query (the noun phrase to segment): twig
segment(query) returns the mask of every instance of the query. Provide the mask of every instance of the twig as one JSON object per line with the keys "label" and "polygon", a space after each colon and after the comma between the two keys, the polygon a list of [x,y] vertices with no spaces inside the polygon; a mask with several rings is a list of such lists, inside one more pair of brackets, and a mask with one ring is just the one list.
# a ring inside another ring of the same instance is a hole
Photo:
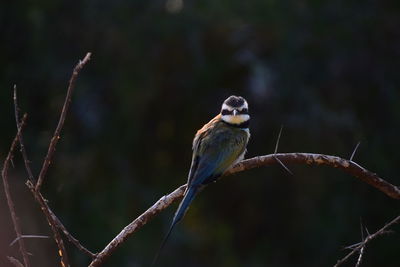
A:
{"label": "twig", "polygon": [[[29,267],[30,263],[29,259],[24,240],[20,238],[22,233],[18,218],[16,214],[15,207],[14,203],[12,199],[8,182],[8,175],[7,177],[8,172],[9,164],[13,156],[13,154],[18,142],[18,137],[24,126],[27,118],[27,114],[24,115],[20,124],[20,127],[18,127],[17,133],[11,145],[10,149],[6,158],[3,165],[2,172],[2,176],[5,194],[13,223],[15,232],[19,239],[18,244],[19,242],[19,248],[22,255],[25,267]],[[8,259],[15,264],[10,258]],[[20,261],[15,261],[18,262]]]}
{"label": "twig", "polygon": [[[365,246],[364,246],[360,249],[359,254],[359,256],[356,263],[355,267],[359,267],[361,265],[363,254],[364,256]],[[362,242],[364,239],[364,231],[361,217],[360,219],[360,223],[361,237]]]}
{"label": "twig", "polygon": [[[34,195],[35,199],[41,199],[38,202],[42,210],[47,210],[47,212],[44,212],[48,222],[54,224],[58,229],[62,231],[69,241],[74,244],[77,248],[88,255],[93,259],[96,255],[90,251],[80,244],[80,242],[70,234],[66,228],[61,222],[48,205],[46,199],[45,201],[41,195],[36,195],[36,190],[31,191]],[[18,135],[20,144],[22,156],[25,164],[25,168],[33,185],[34,178],[29,163],[30,162],[27,156],[27,154],[24,148],[23,137],[22,139],[22,133]],[[14,86],[14,105],[16,121],[18,122],[18,111],[19,109],[17,99],[16,86]],[[61,241],[56,241],[57,245]],[[59,247],[60,251],[62,249]]]}
{"label": "twig", "polygon": [[363,246],[360,250],[358,259],[357,260],[355,267],[359,267],[362,261],[363,253],[364,255],[365,246]]}
{"label": "twig", "polygon": [[[26,169],[28,173],[28,177],[32,182],[34,181],[34,177],[31,170],[29,166],[29,162],[25,148],[23,140],[22,133],[20,132],[18,132],[18,138],[20,146],[20,151],[23,157]],[[14,110],[15,118],[17,129],[20,127],[19,122],[19,111],[17,97],[17,88],[15,84],[13,90]]]}
{"label": "twig", "polygon": [[[400,222],[400,216],[398,216],[395,218],[373,234],[367,236],[363,241],[353,248],[351,252],[349,253],[343,258],[337,261],[337,263],[333,266],[336,267],[337,267],[344,263],[347,260],[356,252],[364,248],[367,244],[369,242],[381,235],[382,235],[388,232],[385,230],[387,229],[393,225]],[[362,254],[361,251],[360,254]]]}
{"label": "twig", "polygon": [[49,236],[37,235],[21,235],[21,236],[16,238],[11,242],[9,246],[11,247],[12,246],[18,241],[23,238],[25,239],[28,238],[37,238],[41,239],[39,238],[45,239],[49,238]]}
{"label": "twig", "polygon": [[72,93],[75,86],[76,80],[80,71],[90,59],[92,53],[88,52],[83,60],[78,63],[75,67],[69,82],[69,87],[68,85],[67,93],[58,124],[55,130],[49,146],[48,151],[43,163],[41,170],[39,174],[38,180],[35,186],[35,191],[39,191],[44,179],[53,156],[55,151],[55,148],[60,138],[60,133],[65,121],[66,116],[71,100]]}
{"label": "twig", "polygon": [[166,195],[161,198],[147,210],[123,229],[97,256],[91,263],[89,266],[90,267],[100,266],[127,238],[138,230],[143,226],[150,220],[163,210],[170,206],[173,202],[177,201],[183,197],[184,192],[186,189],[186,184],[181,186],[168,195]]}
{"label": "twig", "polygon": [[53,233],[53,236],[56,243],[58,247],[58,253],[60,257],[60,262],[62,267],[66,267],[70,266],[65,246],[63,241],[58,230],[57,225],[55,220],[51,215],[50,209],[47,204],[47,202],[43,197],[40,192],[35,190],[35,187],[29,179],[26,183],[26,184],[35,198],[35,199],[39,204]]}
{"label": "twig", "polygon": [[63,233],[72,244],[73,244],[80,250],[84,253],[86,254],[93,259],[94,258],[95,258],[97,254],[94,253],[89,250],[82,245],[81,244],[74,236],[72,236],[66,228],[58,218],[53,212],[47,204],[46,207],[48,210],[51,216],[56,223],[56,227],[63,232]]}
{"label": "twig", "polygon": [[[328,166],[341,169],[378,189],[390,197],[396,199],[400,199],[400,189],[384,180],[373,173],[367,170],[355,163],[351,161],[334,156],[318,154],[302,153],[280,153],[256,157],[242,161],[226,172],[224,175],[225,176],[262,166],[273,165],[277,163],[275,156],[284,163],[289,164],[327,165]],[[124,228],[97,256],[91,263],[90,267],[100,266],[126,239],[153,218],[160,212],[165,209],[174,202],[182,198],[186,185],[182,185],[171,193],[161,198],[157,202],[141,215]]]}
{"label": "twig", "polygon": [[24,267],[24,265],[18,260],[12,257],[8,256],[7,257],[7,258],[10,262],[11,263],[15,266],[18,267]]}

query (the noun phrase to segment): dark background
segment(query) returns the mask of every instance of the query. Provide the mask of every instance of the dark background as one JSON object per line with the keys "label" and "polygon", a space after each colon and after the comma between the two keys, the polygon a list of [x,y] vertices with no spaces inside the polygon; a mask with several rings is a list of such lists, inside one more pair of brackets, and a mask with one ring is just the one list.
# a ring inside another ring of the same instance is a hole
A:
{"label": "dark background", "polygon": [[[42,190],[50,205],[70,231],[90,250],[99,251],[125,226],[162,196],[185,182],[191,159],[191,142],[196,130],[218,113],[223,100],[231,94],[242,95],[248,100],[252,117],[250,142],[247,157],[272,153],[280,127],[284,125],[279,151],[324,153],[349,158],[357,142],[362,141],[354,160],[394,184],[399,184],[400,80],[400,1],[363,1],[335,0],[331,1],[215,0],[122,1],[44,1],[9,1],[1,4],[0,13],[0,160],[4,160],[16,131],[12,100],[12,86],[17,83],[21,110],[29,113],[28,125],[24,133],[26,145],[36,176],[39,170],[57,121],[73,66],[89,51],[93,53],[92,59],[80,74],[69,114]],[[360,220],[371,233],[399,214],[399,204],[374,188],[338,170],[325,167],[289,166],[295,176],[288,175],[279,165],[252,170],[228,177],[210,186],[199,195],[185,218],[176,229],[160,258],[159,266],[331,266],[346,253],[342,247],[361,241]],[[132,236],[107,262],[104,266],[149,266],[177,208],[174,204]],[[51,235],[48,225],[24,183],[27,178],[20,155],[16,155],[10,174],[10,185],[24,234]],[[379,238],[366,248],[363,266],[399,266],[400,241],[398,225],[392,228],[396,233]],[[4,255],[19,256],[17,246],[7,246],[15,237],[2,188],[0,194],[0,266],[8,266]],[[33,266],[58,266],[58,257],[53,239],[29,239],[27,243]],[[68,243],[72,266],[86,266],[90,260]],[[355,257],[348,264],[354,266]]]}

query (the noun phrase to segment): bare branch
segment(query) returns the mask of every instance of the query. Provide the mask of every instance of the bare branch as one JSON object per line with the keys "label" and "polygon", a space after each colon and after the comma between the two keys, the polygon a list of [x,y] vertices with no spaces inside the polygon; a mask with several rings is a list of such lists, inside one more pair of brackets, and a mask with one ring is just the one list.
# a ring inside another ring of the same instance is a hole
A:
{"label": "bare branch", "polygon": [[54,240],[55,240],[58,247],[58,253],[60,257],[60,262],[62,267],[66,267],[70,266],[69,263],[67,254],[66,249],[64,243],[56,226],[56,224],[55,219],[51,216],[50,209],[47,204],[47,200],[44,199],[40,192],[35,190],[35,187],[29,179],[26,183],[31,192],[40,206],[42,211],[44,214],[51,229],[53,233]]}
{"label": "bare branch", "polygon": [[[365,246],[361,248],[359,252],[359,256],[356,263],[355,267],[359,267],[361,265],[363,254],[364,256],[365,247]],[[364,231],[361,217],[360,219],[360,223],[361,237],[362,242],[364,239]],[[352,157],[349,159],[352,160]],[[358,147],[358,146],[359,145],[355,146]],[[354,151],[353,154],[354,156]]]}
{"label": "bare branch", "polygon": [[97,256],[91,263],[89,266],[91,267],[100,266],[127,238],[138,230],[143,226],[150,220],[163,210],[170,206],[174,202],[180,200],[183,196],[183,194],[186,189],[186,185],[182,185],[171,193],[162,197],[152,206],[141,215],[124,228]]}
{"label": "bare branch", "polygon": [[276,164],[276,161],[274,157],[278,157],[284,164],[292,164],[323,165],[340,169],[349,174],[372,186],[394,199],[400,199],[400,187],[393,185],[381,178],[376,174],[371,172],[352,161],[335,156],[307,153],[280,153],[278,154],[264,155],[241,161],[224,174],[227,175],[251,169],[263,166],[267,166]]}
{"label": "bare branch", "polygon": [[357,260],[355,267],[359,267],[361,265],[363,254],[364,256],[365,246],[363,246],[360,250],[358,259]]}
{"label": "bare branch", "polygon": [[[324,165],[340,169],[354,176],[378,189],[390,197],[396,199],[400,199],[400,189],[384,180],[373,173],[367,170],[355,163],[351,161],[334,156],[318,154],[302,153],[280,153],[256,157],[242,161],[226,172],[224,176],[230,175],[255,168],[270,165],[274,165],[277,163],[276,158],[284,163],[291,164]],[[165,209],[174,202],[182,198],[187,185],[182,185],[171,193],[160,198],[157,202],[123,229],[97,256],[91,263],[90,267],[100,266],[104,261],[108,257],[131,235],[153,218],[160,212]]]}
{"label": "bare branch", "polygon": [[7,258],[10,262],[11,263],[15,266],[18,267],[24,267],[24,265],[18,260],[12,257],[8,256],[7,257]]}
{"label": "bare branch", "polygon": [[343,258],[337,261],[337,263],[333,267],[337,267],[341,265],[346,261],[354,254],[358,251],[360,251],[360,255],[357,262],[357,266],[358,266],[358,262],[362,260],[359,259],[362,257],[362,252],[367,244],[368,243],[376,238],[381,235],[388,233],[387,229],[393,225],[400,222],[400,215],[395,218],[373,234],[369,234],[363,241],[359,243],[355,246],[353,245],[349,247],[353,247],[351,252],[349,253]]}
{"label": "bare branch", "polygon": [[[26,121],[27,115],[25,114],[22,119],[20,126],[17,131],[17,134],[14,139],[11,145],[10,149],[6,158],[3,165],[2,172],[1,171],[3,181],[4,189],[7,201],[14,227],[15,232],[17,236],[17,238],[21,238],[22,233],[18,218],[16,214],[15,207],[14,203],[12,199],[8,182],[8,170],[11,159],[12,161],[13,154],[18,142],[18,138]],[[29,267],[30,263],[29,259],[24,240],[21,239],[18,241],[19,245],[20,251],[22,255],[25,267]],[[17,262],[22,265],[18,260],[14,261],[14,262],[9,258],[9,259],[15,266]]]}
{"label": "bare branch", "polygon": [[[77,64],[74,69],[70,79],[64,104],[61,112],[59,121],[49,145],[48,151],[43,163],[36,185],[34,185],[32,172],[29,165],[29,161],[26,154],[23,143],[22,137],[19,133],[17,137],[21,144],[21,150],[24,159],[25,165],[29,178],[27,185],[34,196],[36,201],[38,202],[52,230],[54,238],[57,244],[59,250],[58,250],[61,260],[61,266],[68,267],[69,263],[67,254],[64,243],[59,232],[59,228],[64,228],[63,232],[68,233],[65,228],[51,210],[47,204],[47,202],[41,194],[40,189],[55,151],[56,146],[60,137],[60,133],[65,121],[66,116],[71,100],[72,93],[75,86],[75,83],[79,72],[90,59],[91,53],[87,53],[84,59]],[[15,115],[18,119],[18,109],[16,93],[16,89],[14,86],[14,99]],[[21,238],[19,242],[24,241]],[[17,125],[18,127],[18,120]]]}
{"label": "bare branch", "polygon": [[[93,259],[96,255],[81,245],[79,241],[70,234],[66,228],[50,208],[45,201],[38,201],[38,203],[44,203],[47,205],[43,206],[41,205],[42,210],[44,209],[48,210],[46,211],[45,216],[49,215],[52,218],[47,218],[47,220],[53,222],[58,229],[63,232],[70,242],[74,244],[77,248],[88,255]],[[28,174],[30,181],[34,182],[34,178],[29,163],[30,162],[27,156],[27,154],[24,148],[22,133],[18,135],[21,149],[21,153],[25,164],[25,168]],[[19,107],[18,107],[16,86],[14,86],[14,103],[15,115],[17,122],[18,126],[18,115]],[[36,190],[31,193],[36,194]],[[38,198],[42,198],[41,196],[37,196]],[[35,197],[36,200],[36,195]]]}
{"label": "bare branch", "polygon": [[48,209],[49,213],[55,222],[56,223],[56,227],[63,232],[63,233],[72,244],[73,244],[80,250],[87,255],[92,258],[95,258],[97,254],[94,253],[89,250],[82,245],[81,244],[74,236],[72,236],[66,228],[58,218],[53,212],[47,204],[47,206],[46,208]]}
{"label": "bare branch", "polygon": [[50,237],[49,236],[37,235],[21,235],[21,236],[16,238],[11,242],[9,246],[11,247],[12,246],[18,241],[23,238],[25,239],[30,238],[46,239]]}
{"label": "bare branch", "polygon": [[[33,182],[34,181],[34,177],[31,170],[29,166],[29,162],[25,148],[23,140],[22,133],[20,132],[18,132],[18,138],[20,146],[20,151],[23,157],[26,169],[27,170],[29,179]],[[16,85],[14,85],[13,96],[14,104],[14,108],[15,118],[17,129],[20,127],[19,122],[19,110],[17,98],[17,89]]]}
{"label": "bare branch", "polygon": [[76,80],[80,71],[90,59],[92,53],[88,52],[83,60],[78,63],[75,67],[69,82],[69,87],[68,85],[67,93],[60,117],[59,121],[49,145],[48,151],[43,163],[35,188],[36,191],[39,191],[44,179],[53,156],[55,151],[55,148],[60,138],[60,133],[65,121],[66,116],[71,100],[72,93],[75,86]]}

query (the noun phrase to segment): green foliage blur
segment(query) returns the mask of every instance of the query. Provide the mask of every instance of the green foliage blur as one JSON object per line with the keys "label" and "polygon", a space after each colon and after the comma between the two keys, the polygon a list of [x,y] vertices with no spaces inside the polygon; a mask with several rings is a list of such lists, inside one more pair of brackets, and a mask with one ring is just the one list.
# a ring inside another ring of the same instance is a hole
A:
{"label": "green foliage blur", "polygon": [[[191,142],[196,130],[218,113],[223,100],[231,94],[242,95],[248,100],[252,117],[250,142],[247,157],[272,153],[280,127],[284,126],[279,152],[315,152],[349,158],[356,144],[362,142],[353,160],[395,184],[399,184],[400,80],[400,1],[359,1],[329,1],[217,0],[81,1],[3,1],[0,10],[0,161],[4,160],[16,131],[13,111],[12,86],[17,85],[21,111],[29,115],[24,137],[33,170],[38,174],[59,115],[73,66],[89,51],[93,53],[92,59],[79,76],[70,111],[53,161],[43,187],[43,193],[50,205],[69,230],[90,250],[99,251],[125,226],[161,197],[185,182],[191,159]],[[372,233],[399,214],[399,204],[374,188],[338,170],[324,167],[289,166],[295,175],[289,175],[277,165],[249,171],[225,178],[210,186],[199,195],[184,219],[177,227],[161,256],[158,266],[252,266],[331,266],[347,253],[342,247],[361,241],[360,222]],[[10,185],[24,234],[49,235],[49,239],[27,239],[33,266],[59,266],[57,250],[47,223],[24,183],[27,178],[20,155],[16,154],[10,174]],[[149,266],[178,206],[173,205],[133,235],[103,266]],[[379,238],[366,248],[362,266],[399,266],[400,229],[398,225],[392,228],[396,233]],[[15,237],[2,186],[0,196],[0,266],[10,266],[4,255],[19,257],[18,246],[8,247]],[[90,259],[66,242],[72,266],[87,266]],[[355,257],[344,266],[354,266]]]}

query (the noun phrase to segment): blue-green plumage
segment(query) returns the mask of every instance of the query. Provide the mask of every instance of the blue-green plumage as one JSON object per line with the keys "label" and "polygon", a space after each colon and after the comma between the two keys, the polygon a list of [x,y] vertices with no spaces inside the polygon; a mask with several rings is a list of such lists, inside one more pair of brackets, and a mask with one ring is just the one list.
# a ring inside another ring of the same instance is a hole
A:
{"label": "blue-green plumage", "polygon": [[[207,184],[214,181],[224,173],[231,166],[242,159],[246,151],[246,147],[250,136],[248,128],[249,117],[247,103],[242,97],[232,96],[225,100],[222,106],[221,113],[214,118],[197,132],[193,141],[193,152],[192,161],[188,177],[187,188],[183,198],[175,214],[168,232],[162,243],[159,251],[161,250],[175,225],[182,219],[194,198],[200,189]],[[153,263],[153,265],[158,256],[158,252]]]}

